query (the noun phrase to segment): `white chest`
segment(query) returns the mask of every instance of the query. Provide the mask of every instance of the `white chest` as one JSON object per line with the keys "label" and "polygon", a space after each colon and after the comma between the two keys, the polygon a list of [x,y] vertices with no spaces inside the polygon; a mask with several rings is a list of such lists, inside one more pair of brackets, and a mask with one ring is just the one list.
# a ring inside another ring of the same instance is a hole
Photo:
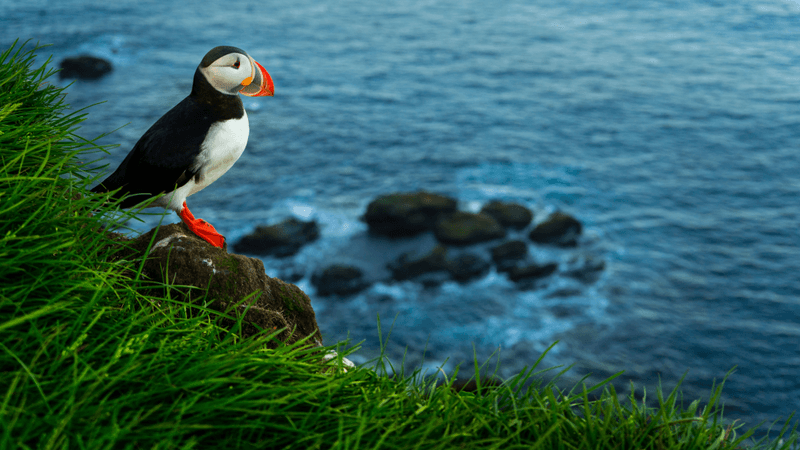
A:
{"label": "white chest", "polygon": [[229,120],[213,124],[209,130],[197,160],[199,168],[199,179],[191,190],[190,195],[199,191],[214,182],[232,167],[242,154],[247,144],[249,133],[249,125],[246,111],[242,118]]}

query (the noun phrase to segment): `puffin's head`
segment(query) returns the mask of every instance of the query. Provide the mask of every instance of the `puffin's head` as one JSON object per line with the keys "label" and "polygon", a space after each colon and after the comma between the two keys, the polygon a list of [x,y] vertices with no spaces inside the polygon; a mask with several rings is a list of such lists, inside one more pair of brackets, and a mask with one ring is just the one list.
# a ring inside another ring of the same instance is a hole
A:
{"label": "puffin's head", "polygon": [[274,87],[271,77],[265,69],[244,51],[238,48],[229,46],[220,46],[212,49],[205,55],[198,68],[212,87],[220,92],[231,95],[239,93],[249,96],[274,96]]}

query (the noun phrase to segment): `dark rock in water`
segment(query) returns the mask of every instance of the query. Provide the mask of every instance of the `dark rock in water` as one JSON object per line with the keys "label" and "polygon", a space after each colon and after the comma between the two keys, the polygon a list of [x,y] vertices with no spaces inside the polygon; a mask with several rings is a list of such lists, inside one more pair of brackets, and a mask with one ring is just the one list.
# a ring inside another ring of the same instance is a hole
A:
{"label": "dark rock in water", "polygon": [[289,218],[277,224],[269,226],[259,226],[250,234],[243,237],[234,244],[234,251],[260,255],[274,255],[280,257],[285,257],[297,253],[302,246],[317,239],[319,235],[318,225],[313,221],[305,222],[295,218]]}
{"label": "dark rock in water", "polygon": [[484,275],[490,270],[490,262],[476,254],[465,253],[453,258],[448,258],[448,251],[446,247],[439,245],[429,252],[421,255],[413,252],[403,254],[395,261],[387,265],[392,273],[392,278],[399,281],[413,279],[427,286],[434,286],[451,279],[461,282],[465,282]]}
{"label": "dark rock in water", "polygon": [[564,298],[578,296],[582,295],[583,291],[579,289],[571,288],[562,288],[548,294],[545,298]]}
{"label": "dark rock in water", "polygon": [[540,265],[535,264],[519,267],[514,267],[508,271],[509,277],[512,281],[518,282],[518,281],[542,278],[550,275],[556,271],[559,266],[555,263],[546,263],[548,264]]}
{"label": "dark rock in water", "polygon": [[300,266],[295,265],[284,268],[278,272],[278,277],[283,280],[294,283],[301,280],[305,275],[304,269]]}
{"label": "dark rock in water", "polygon": [[593,257],[587,256],[580,265],[564,272],[564,275],[578,280],[584,283],[592,283],[598,280],[602,271],[605,269],[605,262],[601,259]]}
{"label": "dark rock in water", "polygon": [[402,255],[395,261],[387,265],[392,274],[392,278],[399,281],[406,280],[419,277],[423,275],[439,272],[444,273],[448,273],[447,249],[442,246],[437,246],[430,252],[420,256],[413,253],[406,253]]}
{"label": "dark rock in water", "polygon": [[61,70],[59,74],[60,79],[68,78],[91,79],[97,79],[112,71],[112,65],[108,60],[88,55],[80,55],[82,56],[68,57],[61,61],[60,66]]}
{"label": "dark rock in water", "polygon": [[364,279],[364,275],[362,271],[356,267],[344,265],[334,264],[312,275],[311,282],[317,289],[319,296],[338,295],[347,295],[354,294],[370,286]]}
{"label": "dark rock in water", "polygon": [[528,247],[525,242],[518,240],[511,240],[491,248],[492,259],[498,267],[498,271],[502,272],[510,270],[516,262],[526,257],[528,253]]}
{"label": "dark rock in water", "polygon": [[582,233],[582,225],[577,219],[567,214],[560,212],[555,212],[548,217],[545,221],[539,224],[530,232],[529,237],[532,241],[539,243],[550,244],[562,247],[573,247],[577,245],[577,237]]}
{"label": "dark rock in water", "polygon": [[533,213],[527,208],[521,205],[514,203],[510,203],[494,200],[485,205],[480,212],[491,216],[503,226],[518,229],[525,228],[533,219]]}
{"label": "dark rock in water", "polygon": [[440,195],[422,191],[415,193],[400,193],[381,196],[372,201],[368,206],[362,220],[366,222],[369,227],[370,232],[391,237],[410,236],[431,229],[440,217],[455,211],[457,204],[456,200]]}
{"label": "dark rock in water", "polygon": [[[189,304],[196,304],[199,310],[206,307],[224,313],[232,318],[219,318],[219,323],[222,327],[234,330],[246,339],[264,330],[285,329],[277,336],[280,341],[291,343],[310,335],[315,335],[310,342],[321,346],[322,340],[309,297],[296,286],[266,275],[262,260],[229,253],[225,250],[214,247],[193,234],[182,222],[154,229],[128,242],[119,253],[120,258],[139,260],[144,258],[143,274],[146,278],[173,285],[169,295],[174,298],[178,295]],[[154,232],[156,233],[153,246],[147,255],[146,251]],[[164,294],[157,286],[155,294]],[[274,348],[279,344],[273,342],[267,344]],[[237,322],[242,319],[240,329]]]}
{"label": "dark rock in water", "polygon": [[447,261],[448,270],[453,279],[460,282],[465,282],[483,276],[489,272],[491,266],[489,261],[475,254],[467,253]]}
{"label": "dark rock in water", "polygon": [[506,233],[505,229],[492,217],[484,214],[477,214],[466,212],[456,212],[437,222],[434,231],[436,238],[442,243],[454,245],[467,245],[487,241],[504,237]]}

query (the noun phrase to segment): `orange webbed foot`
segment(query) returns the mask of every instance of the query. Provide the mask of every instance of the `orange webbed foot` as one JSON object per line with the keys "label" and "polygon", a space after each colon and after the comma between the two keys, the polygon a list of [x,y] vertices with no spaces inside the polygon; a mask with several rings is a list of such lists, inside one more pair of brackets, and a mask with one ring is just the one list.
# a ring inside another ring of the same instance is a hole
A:
{"label": "orange webbed foot", "polygon": [[185,201],[182,209],[178,214],[182,220],[193,233],[212,245],[219,248],[223,248],[225,241],[225,237],[219,234],[211,224],[202,219],[196,219],[189,210]]}

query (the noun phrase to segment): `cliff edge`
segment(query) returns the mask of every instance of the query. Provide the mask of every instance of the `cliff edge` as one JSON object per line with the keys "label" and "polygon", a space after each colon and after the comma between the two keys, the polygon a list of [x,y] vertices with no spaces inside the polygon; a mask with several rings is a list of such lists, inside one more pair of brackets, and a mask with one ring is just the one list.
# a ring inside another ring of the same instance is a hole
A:
{"label": "cliff edge", "polygon": [[[221,249],[212,246],[196,236],[182,223],[157,227],[133,239],[117,234],[113,239],[122,246],[116,256],[121,259],[138,260],[144,259],[142,274],[149,279],[169,285],[169,296],[181,295],[187,303],[195,304],[199,308],[209,308],[224,314],[219,323],[227,329],[236,330],[240,320],[241,328],[236,332],[246,339],[264,330],[284,330],[275,337],[288,345],[310,336],[309,342],[316,346],[322,346],[322,338],[309,297],[295,285],[267,276],[261,260],[227,252],[227,245]],[[164,295],[165,287],[153,287]],[[273,348],[279,343],[271,342],[266,344]]]}

